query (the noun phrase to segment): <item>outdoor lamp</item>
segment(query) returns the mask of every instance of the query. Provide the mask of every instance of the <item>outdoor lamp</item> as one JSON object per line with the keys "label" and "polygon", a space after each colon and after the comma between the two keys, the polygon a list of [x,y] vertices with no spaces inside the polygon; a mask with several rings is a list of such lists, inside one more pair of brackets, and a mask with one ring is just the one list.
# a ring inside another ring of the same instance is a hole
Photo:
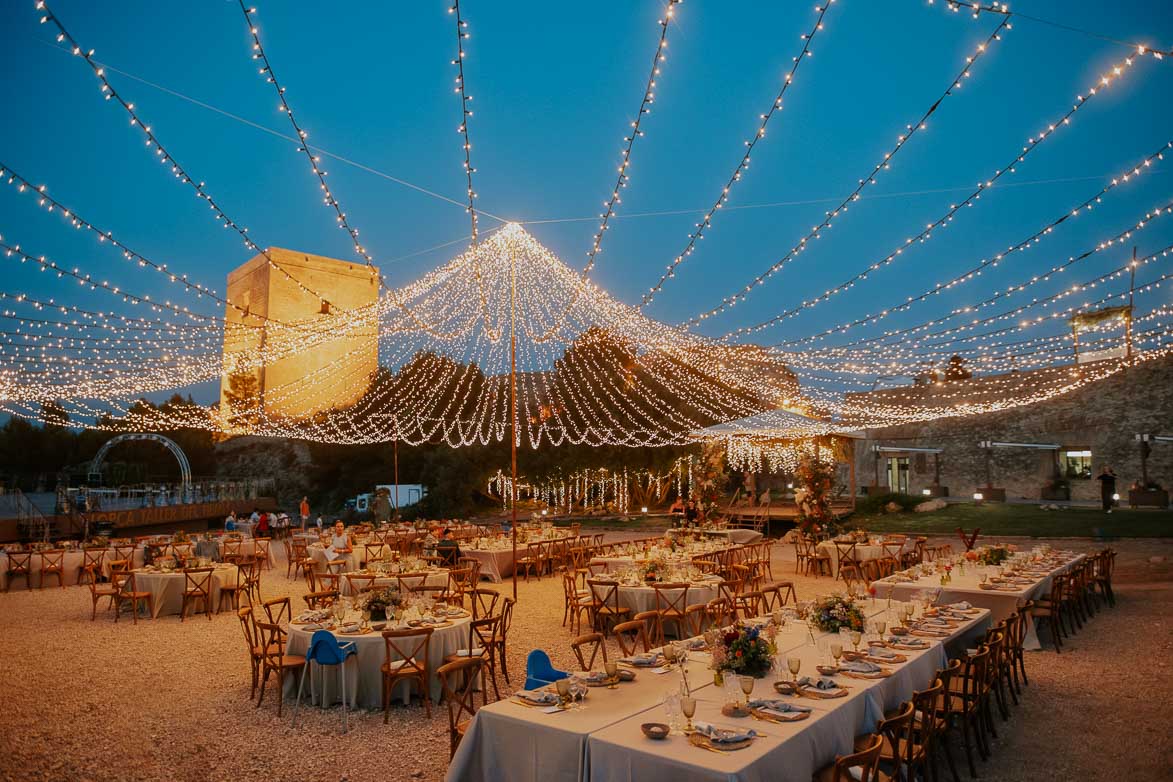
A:
{"label": "outdoor lamp", "polygon": [[542,509],[541,514],[542,516],[546,516],[548,514],[548,510],[546,509]]}
{"label": "outdoor lamp", "polygon": [[641,506],[641,513],[642,513],[646,514],[648,511],[648,507],[646,506]]}
{"label": "outdoor lamp", "polygon": [[976,504],[981,504],[984,498],[983,494],[980,492],[976,492],[973,494],[973,498]]}
{"label": "outdoor lamp", "polygon": [[922,495],[927,496],[931,496],[931,489],[927,488],[923,489],[922,490]]}
{"label": "outdoor lamp", "polygon": [[1119,493],[1114,493],[1112,499],[1115,501],[1119,501],[1120,497]]}

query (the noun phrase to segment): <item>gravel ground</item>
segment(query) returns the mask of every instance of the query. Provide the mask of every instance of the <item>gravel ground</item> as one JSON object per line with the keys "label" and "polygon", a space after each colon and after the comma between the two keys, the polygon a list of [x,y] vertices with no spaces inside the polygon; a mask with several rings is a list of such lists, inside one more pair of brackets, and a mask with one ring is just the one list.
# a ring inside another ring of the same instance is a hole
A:
{"label": "gravel ground", "polygon": [[[271,688],[260,710],[249,699],[249,670],[239,624],[232,613],[180,622],[176,616],[115,625],[109,613],[91,623],[88,589],[72,588],[0,594],[0,644],[6,661],[0,669],[0,780],[383,780],[441,779],[448,762],[447,717],[439,708],[428,721],[421,706],[393,706],[391,723],[384,726],[380,712],[351,713],[350,732],[341,736],[339,710],[302,709],[297,730],[289,727],[290,712],[278,720]],[[1134,540],[1118,542],[1117,608],[1100,612],[1058,655],[1051,650],[1028,654],[1029,689],[1007,723],[998,722],[994,756],[978,770],[984,779],[1169,780],[1173,754],[1168,725],[1173,724],[1173,629],[1173,540]],[[522,684],[525,656],[539,638],[557,666],[574,667],[569,630],[561,627],[562,591],[558,578],[519,582],[519,599],[510,638],[511,687],[501,680],[502,694]],[[792,546],[775,547],[775,577],[792,577],[803,600],[835,589],[831,580],[794,577]],[[262,581],[265,598],[290,594],[299,605],[305,582],[286,580],[283,561]],[[1090,550],[1091,540],[1061,540],[1054,545]]]}

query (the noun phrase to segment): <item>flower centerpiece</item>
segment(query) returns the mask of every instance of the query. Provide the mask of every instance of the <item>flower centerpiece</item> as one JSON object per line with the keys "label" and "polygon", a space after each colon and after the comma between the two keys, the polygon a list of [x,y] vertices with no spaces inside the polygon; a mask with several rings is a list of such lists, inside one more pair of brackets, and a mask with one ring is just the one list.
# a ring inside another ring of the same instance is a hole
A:
{"label": "flower centerpiece", "polygon": [[981,565],[994,566],[1000,565],[1005,561],[1011,557],[1008,547],[1000,545],[983,546],[977,553],[977,560]]}
{"label": "flower centerpiece", "polygon": [[862,631],[864,624],[863,614],[852,598],[839,594],[833,594],[815,603],[810,615],[812,622],[821,630],[825,632],[838,632],[841,628]]}
{"label": "flower centerpiece", "polygon": [[668,563],[663,557],[657,556],[653,556],[644,563],[640,570],[642,579],[646,582],[653,582],[659,580],[663,580],[666,576],[668,568]]}
{"label": "flower centerpiece", "polygon": [[372,619],[383,620],[388,619],[390,610],[402,606],[402,598],[397,588],[389,586],[361,593],[355,600],[355,606],[358,610],[369,611]]}
{"label": "flower centerpiece", "polygon": [[711,666],[715,672],[715,680],[721,680],[725,671],[741,675],[762,678],[769,672],[773,656],[776,652],[776,647],[771,638],[763,635],[761,626],[738,623],[729,629],[712,631],[716,636],[710,646],[712,653],[712,661]]}
{"label": "flower centerpiece", "polygon": [[190,542],[189,534],[183,530],[177,530],[173,535],[172,542],[178,544],[182,544]]}

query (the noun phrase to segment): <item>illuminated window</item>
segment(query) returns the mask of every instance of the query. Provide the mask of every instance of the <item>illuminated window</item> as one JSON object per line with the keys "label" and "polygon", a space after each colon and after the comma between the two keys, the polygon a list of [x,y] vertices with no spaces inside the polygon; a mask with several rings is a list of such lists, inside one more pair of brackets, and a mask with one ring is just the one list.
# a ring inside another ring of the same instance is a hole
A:
{"label": "illuminated window", "polygon": [[1079,450],[1065,450],[1060,452],[1060,463],[1065,477],[1069,479],[1092,479],[1092,451],[1087,449]]}

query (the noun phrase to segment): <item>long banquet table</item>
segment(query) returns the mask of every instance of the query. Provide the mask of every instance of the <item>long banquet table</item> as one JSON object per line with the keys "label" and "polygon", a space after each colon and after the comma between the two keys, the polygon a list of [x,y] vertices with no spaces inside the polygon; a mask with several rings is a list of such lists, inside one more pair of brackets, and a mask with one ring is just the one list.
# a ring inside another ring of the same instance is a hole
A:
{"label": "long banquet table", "polygon": [[[1043,575],[1032,578],[1029,582],[982,588],[981,576],[997,572],[999,568],[968,565],[964,575],[955,567],[949,584],[941,585],[939,576],[931,573],[909,581],[897,580],[907,578],[907,574],[898,574],[871,583],[876,595],[881,599],[911,600],[916,593],[928,589],[939,590],[937,603],[953,603],[963,601],[975,606],[990,609],[994,625],[1012,615],[1026,602],[1049,594],[1054,576],[1066,572],[1087,556],[1073,552],[1059,552],[1061,561]],[[1026,623],[1023,646],[1025,650],[1041,650],[1035,620]]]}
{"label": "long banquet table", "polygon": [[[894,708],[916,689],[923,689],[947,662],[946,646],[972,643],[990,624],[990,611],[983,609],[951,631],[947,638],[931,639],[923,651],[899,651],[908,661],[892,664],[893,674],[881,680],[843,679],[850,692],[846,697],[826,700],[802,699],[798,702],[813,709],[810,719],[787,724],[740,722],[765,734],[746,750],[730,753],[713,753],[691,745],[685,737],[674,735],[660,742],[644,738],[639,727],[643,722],[666,722],[662,703],[666,692],[675,692],[682,682],[676,670],[663,674],[641,669],[635,681],[615,689],[591,688],[585,708],[551,713],[504,699],[479,710],[449,766],[447,782],[468,780],[536,782],[631,782],[654,779],[724,781],[809,780],[815,770],[852,750],[854,736],[872,731],[885,710]],[[738,722],[719,714],[725,696],[714,684],[707,654],[692,652],[685,666],[688,683],[698,701],[695,718],[727,726]],[[780,655],[801,657],[801,675],[814,674],[815,665],[826,661],[824,649],[832,634],[811,632],[804,623],[790,622],[775,638]],[[772,674],[757,681],[752,697],[778,697],[771,687],[776,677]],[[889,616],[884,603],[878,602],[864,608],[869,617]]]}

